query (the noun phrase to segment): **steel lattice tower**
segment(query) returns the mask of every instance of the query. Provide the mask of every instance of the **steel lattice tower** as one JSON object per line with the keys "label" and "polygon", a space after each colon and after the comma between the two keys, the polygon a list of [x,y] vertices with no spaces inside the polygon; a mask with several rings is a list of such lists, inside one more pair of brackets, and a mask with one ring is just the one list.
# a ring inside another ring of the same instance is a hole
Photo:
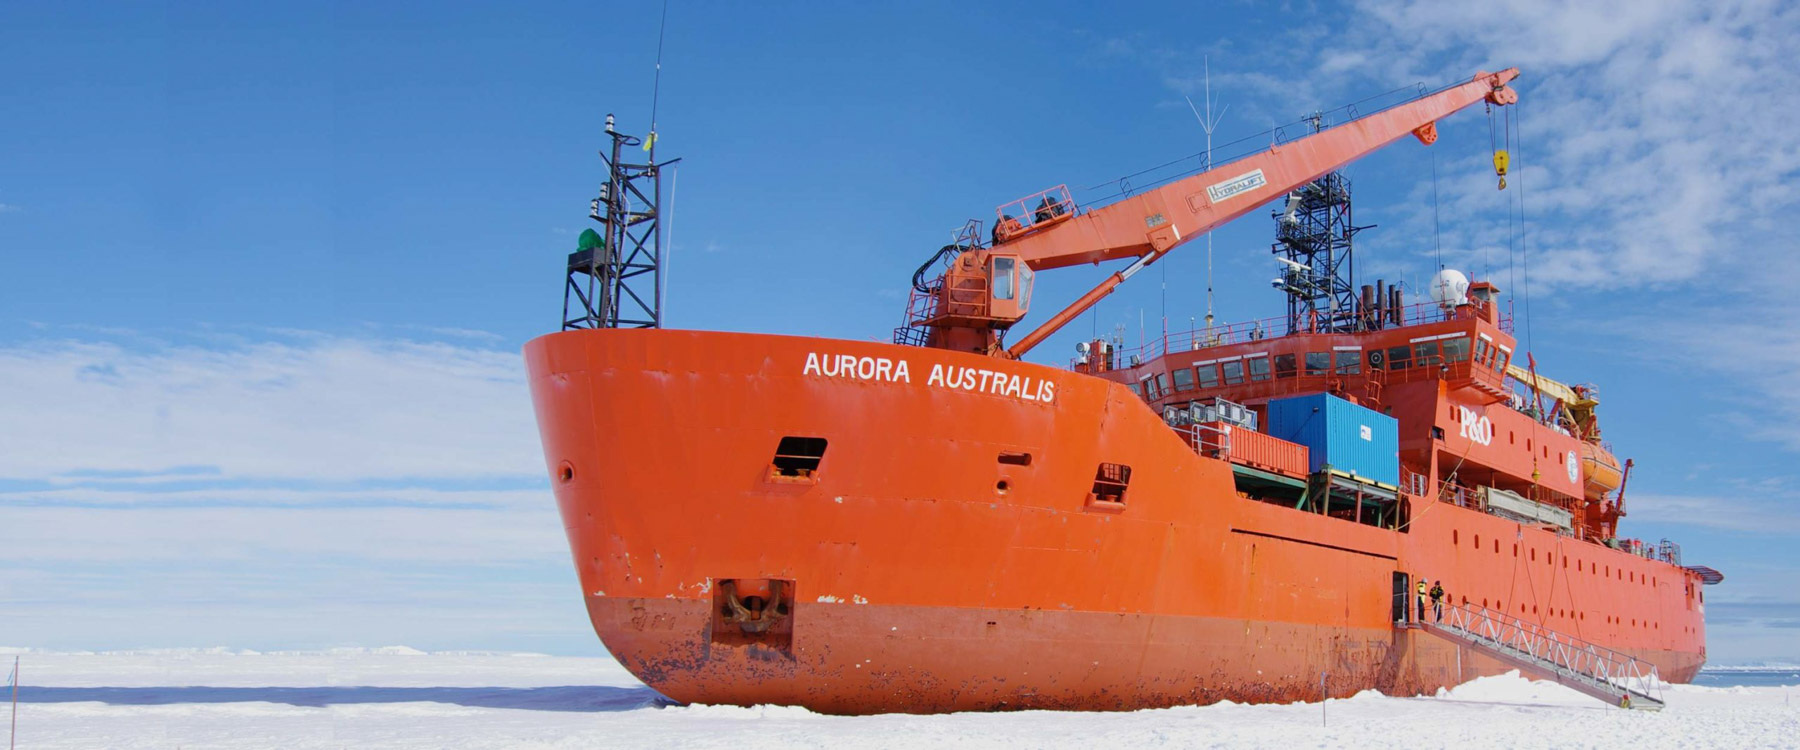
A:
{"label": "steel lattice tower", "polygon": [[1277,224],[1276,241],[1270,250],[1282,261],[1282,277],[1274,284],[1287,294],[1288,331],[1348,332],[1361,329],[1355,293],[1352,237],[1364,227],[1353,226],[1349,179],[1335,171],[1295,191],[1272,212]]}
{"label": "steel lattice tower", "polygon": [[662,321],[661,277],[663,253],[661,223],[661,171],[678,160],[655,164],[654,151],[649,149],[644,163],[627,163],[625,149],[642,145],[640,138],[615,132],[613,115],[606,117],[606,133],[612,140],[610,152],[600,152],[608,167],[608,178],[592,205],[590,217],[600,224],[601,245],[580,250],[568,256],[563,323],[563,330],[587,328],[660,328]]}

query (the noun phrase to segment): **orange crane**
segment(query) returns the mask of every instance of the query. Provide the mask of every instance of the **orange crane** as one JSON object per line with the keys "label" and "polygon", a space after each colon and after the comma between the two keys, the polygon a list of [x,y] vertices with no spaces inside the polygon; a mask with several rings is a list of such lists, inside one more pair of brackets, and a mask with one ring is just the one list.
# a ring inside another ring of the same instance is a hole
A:
{"label": "orange crane", "polygon": [[[1506,85],[1519,75],[1515,67],[1496,73],[1478,73],[1468,82],[1297,139],[1101,207],[1079,210],[1063,185],[998,208],[991,246],[983,247],[971,231],[969,241],[943,249],[959,251],[940,278],[930,285],[914,283],[924,302],[908,325],[925,330],[924,345],[1016,359],[1113,291],[1122,282],[1182,244],[1412,133],[1426,146],[1437,141],[1436,120],[1480,102],[1503,106],[1517,102],[1517,92]],[[1003,347],[1002,335],[1028,313],[1035,271],[1127,258],[1136,259],[1010,347]]]}

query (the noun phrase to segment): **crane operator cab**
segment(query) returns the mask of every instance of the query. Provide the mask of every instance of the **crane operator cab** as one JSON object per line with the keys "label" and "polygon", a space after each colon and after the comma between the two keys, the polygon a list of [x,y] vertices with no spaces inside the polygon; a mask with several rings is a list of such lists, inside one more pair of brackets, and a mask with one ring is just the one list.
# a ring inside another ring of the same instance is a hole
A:
{"label": "crane operator cab", "polygon": [[943,283],[934,290],[938,296],[933,316],[918,322],[930,328],[933,347],[993,354],[1003,333],[1029,312],[1035,273],[1017,253],[980,248],[973,248],[962,251],[944,272]]}
{"label": "crane operator cab", "polygon": [[992,280],[991,313],[994,317],[1017,321],[1028,312],[1034,277],[1034,272],[1014,254],[992,254],[989,260],[989,275]]}

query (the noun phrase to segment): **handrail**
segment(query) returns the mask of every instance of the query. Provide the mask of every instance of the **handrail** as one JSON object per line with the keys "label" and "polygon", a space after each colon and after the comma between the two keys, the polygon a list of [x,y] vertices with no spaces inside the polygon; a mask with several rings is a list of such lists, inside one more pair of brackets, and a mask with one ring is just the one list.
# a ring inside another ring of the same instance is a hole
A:
{"label": "handrail", "polygon": [[[1287,319],[1285,315],[1256,320],[1210,325],[1198,325],[1187,331],[1171,331],[1147,341],[1141,347],[1131,348],[1120,345],[1114,349],[1122,361],[1131,354],[1137,354],[1143,362],[1173,351],[1187,351],[1210,347],[1272,339],[1287,335]],[[1399,327],[1469,319],[1477,316],[1476,303],[1448,309],[1435,302],[1420,302],[1404,306],[1401,324],[1390,324],[1385,327]],[[1512,318],[1503,314],[1499,317],[1501,330],[1511,332]],[[1315,333],[1304,328],[1296,333]]]}
{"label": "handrail", "polygon": [[1177,427],[1177,432],[1186,432],[1189,446],[1202,455],[1222,459],[1231,454],[1231,430],[1202,423],[1183,428]]}
{"label": "handrail", "polygon": [[1503,650],[1518,652],[1551,665],[1578,679],[1613,687],[1662,704],[1662,684],[1656,666],[1620,652],[1555,631],[1515,616],[1470,603],[1447,606],[1446,617],[1432,624],[1465,634]]}

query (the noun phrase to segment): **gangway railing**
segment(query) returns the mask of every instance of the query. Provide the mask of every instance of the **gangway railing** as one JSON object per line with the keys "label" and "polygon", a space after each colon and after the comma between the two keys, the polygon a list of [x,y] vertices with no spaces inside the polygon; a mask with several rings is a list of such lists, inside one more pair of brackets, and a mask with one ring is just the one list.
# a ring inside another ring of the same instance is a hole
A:
{"label": "gangway railing", "polygon": [[1623,708],[1659,711],[1664,705],[1661,681],[1656,666],[1617,651],[1600,646],[1499,611],[1472,604],[1447,604],[1442,619],[1426,618],[1419,624],[1429,632],[1468,644],[1513,665],[1548,676],[1559,683]]}
{"label": "gangway railing", "polygon": [[1202,455],[1214,458],[1224,458],[1231,455],[1231,431],[1223,427],[1210,424],[1203,423],[1182,427],[1175,427],[1176,431],[1184,436],[1190,447]]}

